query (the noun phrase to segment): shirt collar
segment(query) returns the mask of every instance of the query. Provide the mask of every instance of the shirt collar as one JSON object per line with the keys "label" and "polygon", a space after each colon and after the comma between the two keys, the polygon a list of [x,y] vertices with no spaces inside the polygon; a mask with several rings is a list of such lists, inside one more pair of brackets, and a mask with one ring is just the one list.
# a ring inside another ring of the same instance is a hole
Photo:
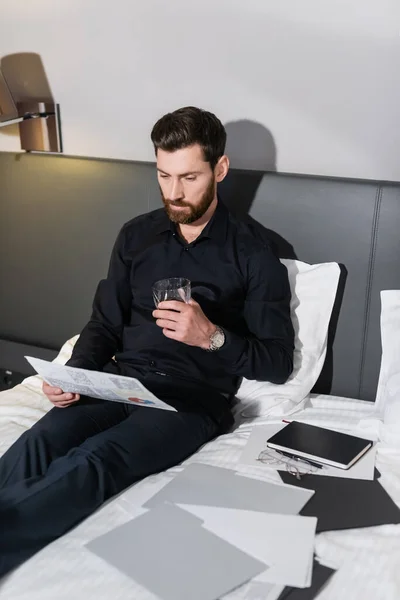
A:
{"label": "shirt collar", "polygon": [[167,231],[174,231],[172,227],[174,225],[173,224],[168,217],[164,209],[160,212],[160,222],[155,231],[156,235],[161,234]]}
{"label": "shirt collar", "polygon": [[[218,201],[216,209],[210,220],[205,227],[197,239],[195,240],[196,242],[202,239],[207,238],[211,239],[221,245],[225,243],[227,231],[229,215],[229,212],[218,196]],[[169,219],[165,211],[161,215],[161,222],[157,228],[155,233],[160,234],[170,230],[173,233],[177,233],[176,228],[176,224]]]}

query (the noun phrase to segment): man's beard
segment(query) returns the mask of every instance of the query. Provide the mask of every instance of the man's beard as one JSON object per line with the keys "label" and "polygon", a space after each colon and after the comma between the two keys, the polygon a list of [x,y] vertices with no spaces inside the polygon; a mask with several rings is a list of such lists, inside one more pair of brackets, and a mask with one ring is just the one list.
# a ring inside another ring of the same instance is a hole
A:
{"label": "man's beard", "polygon": [[[199,219],[205,214],[215,197],[215,180],[211,179],[207,188],[203,194],[199,203],[195,206],[192,205],[182,200],[171,201],[165,198],[160,187],[162,199],[167,215],[172,222],[184,225],[193,223]],[[170,206],[186,207],[190,210],[180,211],[175,211]]]}

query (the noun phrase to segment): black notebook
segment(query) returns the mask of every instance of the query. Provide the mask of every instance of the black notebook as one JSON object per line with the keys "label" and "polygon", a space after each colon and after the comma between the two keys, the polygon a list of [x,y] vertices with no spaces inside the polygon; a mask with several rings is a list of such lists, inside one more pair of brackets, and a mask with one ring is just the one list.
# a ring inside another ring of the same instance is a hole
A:
{"label": "black notebook", "polygon": [[344,469],[350,468],[358,459],[362,457],[373,444],[373,441],[319,427],[300,422],[293,421],[267,440],[267,446],[273,449],[285,452],[297,457],[311,460],[332,466]]}

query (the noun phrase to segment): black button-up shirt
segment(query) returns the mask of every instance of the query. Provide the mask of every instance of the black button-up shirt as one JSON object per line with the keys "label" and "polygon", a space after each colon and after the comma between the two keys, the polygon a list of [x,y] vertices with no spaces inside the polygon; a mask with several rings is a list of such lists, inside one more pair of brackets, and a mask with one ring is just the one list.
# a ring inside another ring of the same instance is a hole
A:
{"label": "black button-up shirt", "polygon": [[[181,238],[176,227],[162,209],[134,218],[123,226],[114,246],[106,279],[100,281],[94,299],[91,319],[82,332],[73,352],[69,365],[90,369],[102,370],[114,355],[122,374],[142,375],[142,381],[152,376],[182,382],[183,389],[195,388],[199,390],[212,390],[228,395],[234,393],[241,377],[283,384],[291,374],[293,363],[294,335],[290,314],[290,290],[286,269],[272,251],[262,229],[244,222],[233,216],[219,199],[215,213],[198,238],[188,244]],[[199,304],[210,321],[224,329],[226,340],[224,346],[217,351],[211,352],[166,338],[152,315],[154,308],[152,286],[155,281],[169,277],[184,277],[191,281],[192,296]],[[179,397],[179,384],[175,391]]]}

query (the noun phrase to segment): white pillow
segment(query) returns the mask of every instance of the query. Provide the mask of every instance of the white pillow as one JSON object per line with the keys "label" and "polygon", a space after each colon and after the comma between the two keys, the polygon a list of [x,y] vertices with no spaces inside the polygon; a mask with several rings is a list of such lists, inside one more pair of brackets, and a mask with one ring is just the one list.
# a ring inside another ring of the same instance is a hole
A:
{"label": "white pillow", "polygon": [[400,447],[400,290],[386,290],[381,292],[381,324],[382,358],[375,405],[377,416],[384,419],[380,431],[380,438],[387,445]]}
{"label": "white pillow", "polygon": [[296,260],[282,259],[281,261],[287,268],[292,296],[291,305],[291,315],[295,333],[294,368],[289,380],[283,385],[244,379],[236,395],[240,402],[235,411],[242,409],[242,416],[251,417],[269,414],[282,416],[299,408],[299,403],[306,399],[317,380],[323,367],[327,349],[327,340],[328,328],[337,290],[340,274],[340,269],[338,263],[326,263],[310,265]]}
{"label": "white pillow", "polygon": [[71,357],[73,349],[79,337],[79,333],[68,340],[67,340],[61,348],[56,358],[52,362],[59,364],[65,365],[66,363]]}

